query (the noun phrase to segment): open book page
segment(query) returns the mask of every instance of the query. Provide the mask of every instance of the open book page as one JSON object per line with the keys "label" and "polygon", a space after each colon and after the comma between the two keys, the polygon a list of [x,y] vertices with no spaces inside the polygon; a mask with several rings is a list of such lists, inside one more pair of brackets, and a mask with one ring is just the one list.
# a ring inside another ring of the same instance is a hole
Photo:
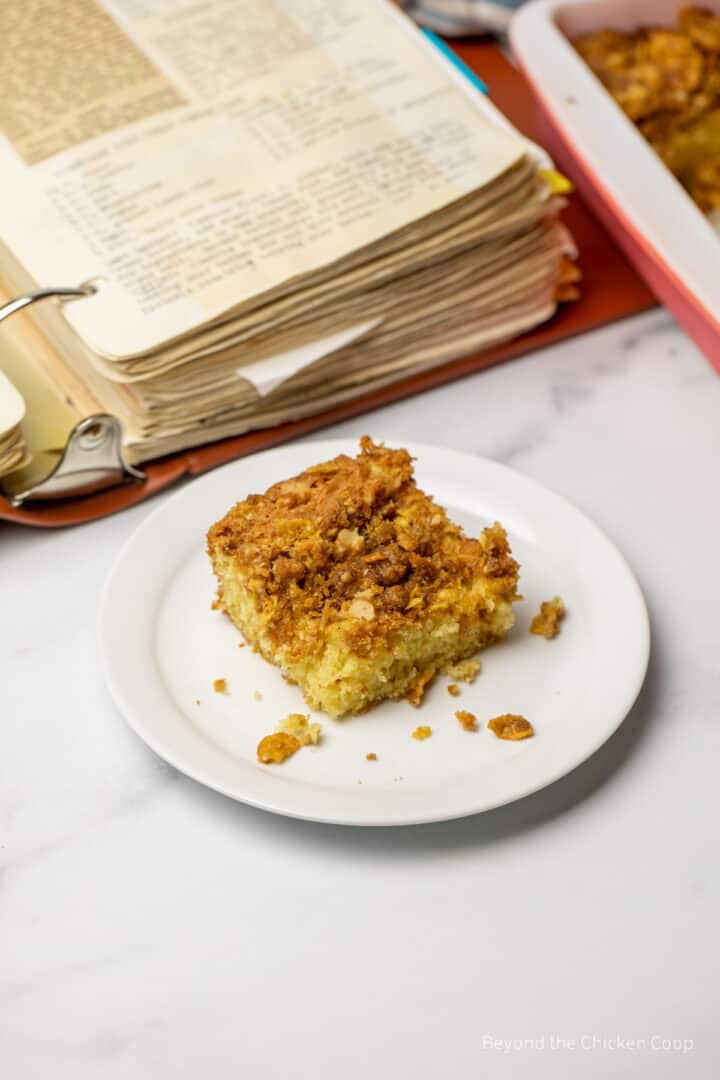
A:
{"label": "open book page", "polygon": [[470,98],[445,61],[386,0],[84,0],[2,0],[3,63],[0,67],[0,239],[36,282],[74,284],[97,278],[98,295],[65,308],[65,317],[92,348],[110,358],[144,353],[213,319],[242,302],[328,264],[482,187],[519,161],[527,147],[498,125],[492,112]]}

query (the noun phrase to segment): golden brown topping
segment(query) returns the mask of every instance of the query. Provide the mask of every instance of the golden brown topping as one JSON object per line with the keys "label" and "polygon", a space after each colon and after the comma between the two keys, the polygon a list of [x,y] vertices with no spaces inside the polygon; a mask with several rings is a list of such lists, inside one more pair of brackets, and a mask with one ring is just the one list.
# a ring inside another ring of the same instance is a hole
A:
{"label": "golden brown topping", "polygon": [[578,39],[575,43],[577,49],[629,117],[637,123],[641,131],[701,209],[708,211],[720,209],[720,16],[707,8],[691,6],[678,12],[676,30],[664,28],[646,28],[631,34],[603,31]]}
{"label": "golden brown topping", "polygon": [[578,38],[574,43],[577,50],[586,62],[596,74],[602,75],[606,72],[625,69],[629,64],[634,53],[634,38],[632,34],[607,30],[603,30]]}
{"label": "golden brown topping", "polygon": [[222,678],[216,678],[213,683],[213,688],[216,693],[227,694],[228,692],[226,679]]}
{"label": "golden brown topping", "polygon": [[698,7],[688,7],[681,10],[678,15],[678,25],[680,30],[687,35],[698,47],[707,52],[720,53],[720,17],[709,9]]}
{"label": "golden brown topping", "polygon": [[700,86],[704,70],[704,59],[702,54],[685,35],[670,30],[659,29],[648,31],[640,36],[636,46],[636,56],[640,64],[646,63],[660,73],[662,86],[661,93],[661,108],[678,109],[686,106],[690,94]]}
{"label": "golden brown topping", "polygon": [[429,683],[434,677],[435,671],[431,669],[418,675],[415,681],[406,694],[406,700],[414,707],[419,707],[424,696],[426,688]]}
{"label": "golden brown topping", "polygon": [[277,732],[263,737],[257,748],[257,756],[259,761],[264,764],[281,763],[290,757],[300,749],[302,743],[293,735],[281,732]]}
{"label": "golden brown topping", "polygon": [[473,659],[467,659],[454,663],[446,668],[446,673],[455,679],[468,683],[473,683],[479,672],[481,667],[480,661]]}
{"label": "golden brown topping", "polygon": [[447,686],[448,693],[452,696],[456,697],[460,695],[460,689],[456,683],[452,683]]}
{"label": "golden brown topping", "polygon": [[[245,636],[249,644],[300,686],[309,704],[337,717],[360,712],[384,697],[408,696],[417,705],[433,673],[458,657],[466,656],[503,638],[513,620],[512,605],[517,597],[518,566],[511,554],[505,530],[497,523],[486,528],[478,539],[469,538],[413,481],[411,458],[405,450],[390,450],[363,438],[357,458],[341,455],[237,504],[208,532],[208,548],[220,586],[219,604]],[[461,677],[472,678],[478,668],[477,661]]]}
{"label": "golden brown topping", "polygon": [[412,733],[412,738],[421,741],[429,738],[432,734],[432,728],[425,725],[420,725]]}
{"label": "golden brown topping", "polygon": [[370,752],[366,754],[366,760],[369,761],[373,761],[371,762],[377,761],[377,754],[373,752]]}
{"label": "golden brown topping", "polygon": [[478,731],[477,718],[473,713],[463,710],[459,710],[455,712],[455,716],[465,731],[474,732]]}
{"label": "golden brown topping", "polygon": [[518,714],[504,714],[489,720],[488,727],[499,739],[515,741],[529,737],[534,734],[534,729],[527,719]]}
{"label": "golden brown topping", "polygon": [[564,604],[560,597],[556,596],[552,600],[540,603],[540,611],[531,621],[529,632],[536,635],[543,636],[548,640],[554,638],[559,632],[559,625],[565,614]]}
{"label": "golden brown topping", "polygon": [[[470,539],[414,482],[410,455],[404,449],[389,449],[364,437],[357,458],[341,455],[240,502],[208,531],[208,549],[214,562],[231,560],[242,574],[243,583],[263,617],[264,652],[285,649],[289,665],[321,652],[329,626],[341,623],[347,648],[358,656],[368,656],[378,640],[384,641],[407,625],[422,624],[429,612],[446,608],[450,594],[469,589],[480,571],[488,576],[487,592],[504,601],[515,596],[518,567],[510,552],[506,533],[498,522],[485,529],[480,539]],[[221,593],[217,604],[227,608],[228,598]]]}

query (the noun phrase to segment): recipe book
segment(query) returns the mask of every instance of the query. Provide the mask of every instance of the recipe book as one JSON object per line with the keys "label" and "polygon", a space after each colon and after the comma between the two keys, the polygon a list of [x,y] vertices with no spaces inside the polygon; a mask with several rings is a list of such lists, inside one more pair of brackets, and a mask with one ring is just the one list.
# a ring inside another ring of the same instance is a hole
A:
{"label": "recipe book", "polygon": [[[0,82],[0,275],[6,296],[54,285],[85,287],[88,295],[62,302],[46,300],[6,320],[0,330],[0,364],[26,403],[25,419],[0,436],[0,469],[18,468],[19,456],[60,448],[77,420],[104,412],[121,420],[126,458],[133,463],[319,412],[358,395],[517,336],[551,317],[560,298],[573,296],[572,240],[561,225],[551,164],[536,146],[518,134],[496,109],[398,9],[385,0],[96,0],[2,0]],[[18,411],[0,404],[0,422]]]}

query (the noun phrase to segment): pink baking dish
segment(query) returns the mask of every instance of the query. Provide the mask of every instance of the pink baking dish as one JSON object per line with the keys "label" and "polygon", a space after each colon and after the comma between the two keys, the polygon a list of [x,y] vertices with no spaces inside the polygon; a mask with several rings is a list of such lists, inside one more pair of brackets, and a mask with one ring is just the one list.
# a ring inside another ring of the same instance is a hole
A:
{"label": "pink baking dish", "polygon": [[[544,117],[547,147],[658,297],[662,300],[716,368],[720,371],[720,236],[571,46],[568,38],[600,29],[630,30],[645,25],[672,25],[677,11],[689,0],[536,0],[521,9],[512,21],[510,34],[513,51],[530,84]],[[720,0],[703,0],[703,5],[720,13]]]}

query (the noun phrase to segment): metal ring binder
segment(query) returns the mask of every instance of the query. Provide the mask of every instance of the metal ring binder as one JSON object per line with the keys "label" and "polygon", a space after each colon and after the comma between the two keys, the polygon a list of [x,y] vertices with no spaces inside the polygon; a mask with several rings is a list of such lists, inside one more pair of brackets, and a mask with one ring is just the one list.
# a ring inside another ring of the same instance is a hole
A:
{"label": "metal ring binder", "polygon": [[[97,414],[80,420],[69,434],[65,447],[57,461],[43,479],[28,486],[23,486],[21,477],[17,486],[13,484],[13,473],[1,483],[4,491],[13,506],[17,507],[29,500],[51,500],[90,494],[127,482],[146,480],[145,474],[125,460],[122,443],[122,426],[118,418],[108,414]],[[19,296],[0,307],[0,322],[33,303],[48,298],[67,300],[91,296],[98,290],[90,283],[75,287],[54,287],[38,289]]]}
{"label": "metal ring binder", "polygon": [[52,287],[35,290],[22,295],[0,307],[0,322],[16,312],[42,299],[51,298],[69,299],[86,297],[94,294],[97,290],[93,285],[88,284],[77,287]]}

